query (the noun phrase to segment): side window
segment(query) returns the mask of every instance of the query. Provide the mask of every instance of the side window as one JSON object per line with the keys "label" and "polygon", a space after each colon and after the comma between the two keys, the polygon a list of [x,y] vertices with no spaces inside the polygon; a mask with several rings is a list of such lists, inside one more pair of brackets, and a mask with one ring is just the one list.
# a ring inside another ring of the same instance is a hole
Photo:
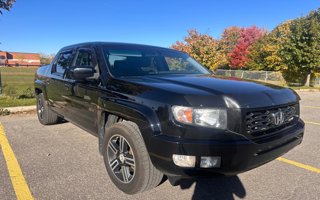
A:
{"label": "side window", "polygon": [[189,66],[189,62],[187,62],[184,58],[172,57],[165,57],[165,59],[167,63],[169,70],[170,71],[186,71],[190,70],[191,67]]}
{"label": "side window", "polygon": [[79,51],[75,64],[75,66],[93,66],[92,59],[92,54],[90,50],[79,50]]}
{"label": "side window", "polygon": [[63,75],[66,69],[71,65],[72,51],[67,51],[69,52],[65,52],[61,53],[53,69],[53,73],[55,73],[59,75]]}

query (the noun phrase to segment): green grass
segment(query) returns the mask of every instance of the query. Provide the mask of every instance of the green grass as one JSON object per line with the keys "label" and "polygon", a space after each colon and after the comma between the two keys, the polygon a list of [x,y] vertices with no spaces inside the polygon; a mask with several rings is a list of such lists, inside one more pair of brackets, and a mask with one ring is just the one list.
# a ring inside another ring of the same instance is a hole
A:
{"label": "green grass", "polygon": [[2,67],[0,68],[2,83],[5,84],[9,84],[7,85],[13,84],[17,84],[21,85],[28,84],[32,84],[33,82],[36,70],[36,68],[22,68],[6,67]]}
{"label": "green grass", "polygon": [[15,97],[17,98],[20,96],[25,94],[28,89],[30,94],[30,90],[33,91],[34,85],[34,78],[37,68],[28,68],[8,67],[2,67],[0,68],[2,87],[3,93],[7,96]]}
{"label": "green grass", "polygon": [[12,107],[21,106],[26,106],[35,105],[36,103],[36,99],[34,98],[19,99],[10,97],[0,97],[0,108]]}
{"label": "green grass", "polygon": [[[1,78],[2,88],[2,94],[0,97],[0,107],[9,107],[22,106],[35,105],[36,101],[34,97],[34,78],[37,68],[30,68],[10,67],[0,67]],[[29,98],[23,98],[25,97],[31,97]]]}
{"label": "green grass", "polygon": [[38,67],[0,67],[1,71],[4,72],[12,72],[16,73],[17,72],[32,73],[36,72],[37,68]]}

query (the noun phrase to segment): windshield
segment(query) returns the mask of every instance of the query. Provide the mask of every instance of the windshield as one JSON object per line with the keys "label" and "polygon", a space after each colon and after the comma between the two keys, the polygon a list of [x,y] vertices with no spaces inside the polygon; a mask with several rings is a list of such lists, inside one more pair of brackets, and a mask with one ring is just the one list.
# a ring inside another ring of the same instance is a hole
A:
{"label": "windshield", "polygon": [[115,77],[132,76],[160,75],[163,74],[209,74],[210,72],[204,67],[197,62],[192,58],[186,54],[178,51],[167,49],[148,49],[131,48],[117,47],[119,48],[114,47],[112,48],[104,47],[104,53],[107,61],[110,67],[110,71]]}

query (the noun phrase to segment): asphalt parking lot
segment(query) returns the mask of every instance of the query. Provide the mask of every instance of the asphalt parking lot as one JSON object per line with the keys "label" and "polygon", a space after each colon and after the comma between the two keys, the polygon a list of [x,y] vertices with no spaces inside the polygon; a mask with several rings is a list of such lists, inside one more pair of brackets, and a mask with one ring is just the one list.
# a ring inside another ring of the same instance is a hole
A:
{"label": "asphalt parking lot", "polygon": [[69,123],[50,126],[44,126],[39,123],[34,113],[13,115],[0,118],[0,147],[0,200],[7,200],[16,199],[17,195],[21,199],[147,199],[272,199],[320,199],[320,193],[320,92],[301,92],[301,116],[306,123],[306,129],[303,143],[279,159],[245,173],[232,177],[224,177],[206,178],[184,181],[180,185],[173,187],[167,181],[151,191],[131,196],[122,193],[112,184],[106,172],[102,158],[99,154],[97,138]]}

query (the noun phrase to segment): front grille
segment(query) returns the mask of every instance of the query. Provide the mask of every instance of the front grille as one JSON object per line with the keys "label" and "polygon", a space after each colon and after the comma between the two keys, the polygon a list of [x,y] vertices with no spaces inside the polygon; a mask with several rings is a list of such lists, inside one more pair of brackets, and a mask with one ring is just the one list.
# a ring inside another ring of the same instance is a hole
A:
{"label": "front grille", "polygon": [[246,113],[246,133],[251,135],[254,136],[259,136],[270,133],[271,132],[276,129],[281,129],[291,124],[298,115],[299,113],[297,105],[291,105],[287,106],[257,111],[253,111]]}

